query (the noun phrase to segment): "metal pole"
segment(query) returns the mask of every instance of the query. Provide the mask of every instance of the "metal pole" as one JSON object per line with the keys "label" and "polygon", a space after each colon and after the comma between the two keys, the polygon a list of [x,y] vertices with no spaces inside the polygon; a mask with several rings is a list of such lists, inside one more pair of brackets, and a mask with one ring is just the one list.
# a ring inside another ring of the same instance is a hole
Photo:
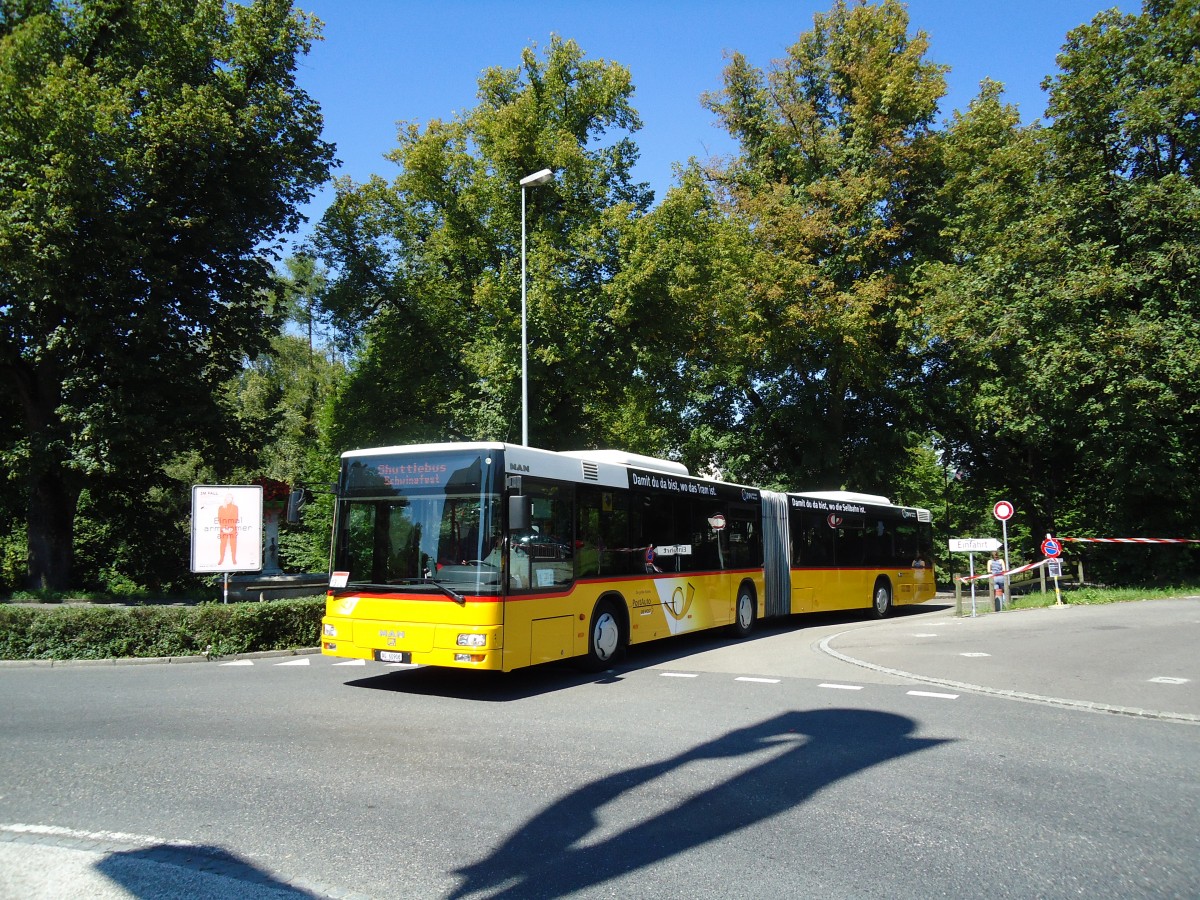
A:
{"label": "metal pole", "polygon": [[[1008,540],[1007,529],[1007,519],[1002,520],[1003,533],[1005,573],[1007,573],[1010,569]],[[1006,574],[1004,581],[1004,589],[1002,601],[1002,608],[1007,608],[1011,606],[1011,576]]]}
{"label": "metal pole", "polygon": [[522,446],[529,446],[528,431],[528,371],[527,348],[526,249],[526,188],[522,184],[521,189],[521,341],[522,363]]}
{"label": "metal pole", "polygon": [[971,577],[971,614],[973,618],[977,615],[976,604],[976,583],[974,579],[975,572],[974,567],[974,553],[969,553],[969,573]]}

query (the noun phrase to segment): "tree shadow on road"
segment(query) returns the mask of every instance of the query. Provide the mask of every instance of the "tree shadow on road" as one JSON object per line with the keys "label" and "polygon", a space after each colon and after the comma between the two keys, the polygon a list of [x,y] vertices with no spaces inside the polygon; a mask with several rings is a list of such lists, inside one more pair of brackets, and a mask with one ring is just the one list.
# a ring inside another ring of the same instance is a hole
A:
{"label": "tree shadow on road", "polygon": [[[848,708],[789,712],[724,735],[671,758],[621,771],[598,779],[559,799],[520,827],[488,857],[455,872],[464,880],[450,898],[460,900],[474,895],[498,898],[548,900],[568,895],[648,867],[791,810],[827,786],[882,763],[942,744],[942,740],[911,737],[915,722],[903,716]],[[588,840],[601,824],[600,808],[690,763],[767,755],[767,759],[669,809],[629,824],[616,834]]]}

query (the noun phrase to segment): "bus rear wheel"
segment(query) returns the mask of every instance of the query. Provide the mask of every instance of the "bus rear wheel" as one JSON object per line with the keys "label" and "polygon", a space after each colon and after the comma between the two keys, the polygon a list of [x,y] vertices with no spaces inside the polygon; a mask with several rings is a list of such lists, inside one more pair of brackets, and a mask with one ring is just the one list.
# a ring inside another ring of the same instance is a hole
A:
{"label": "bus rear wheel", "polygon": [[589,642],[585,665],[590,671],[602,671],[612,663],[624,645],[623,626],[612,600],[604,600],[594,608],[589,627]]}
{"label": "bus rear wheel", "polygon": [[881,619],[886,617],[892,611],[892,596],[890,584],[886,579],[880,578],[876,583],[874,589],[872,610],[875,617]]}

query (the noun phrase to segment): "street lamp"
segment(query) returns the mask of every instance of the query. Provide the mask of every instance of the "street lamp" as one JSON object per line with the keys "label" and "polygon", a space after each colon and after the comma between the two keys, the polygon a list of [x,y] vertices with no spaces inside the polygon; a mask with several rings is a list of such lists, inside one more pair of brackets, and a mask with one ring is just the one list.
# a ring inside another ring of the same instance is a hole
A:
{"label": "street lamp", "polygon": [[522,356],[522,446],[528,446],[528,368],[527,345],[527,299],[526,276],[526,189],[551,182],[554,172],[550,169],[544,169],[520,179],[521,195],[521,334]]}

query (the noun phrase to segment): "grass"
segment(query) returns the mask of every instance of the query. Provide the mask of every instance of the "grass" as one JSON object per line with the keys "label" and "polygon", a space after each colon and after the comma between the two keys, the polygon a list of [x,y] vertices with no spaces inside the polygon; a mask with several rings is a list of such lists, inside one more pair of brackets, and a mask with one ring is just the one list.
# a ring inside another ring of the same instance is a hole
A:
{"label": "grass", "polygon": [[[1200,597],[1200,587],[1193,586],[1143,587],[1116,587],[1064,585],[1061,591],[1062,601],[1065,605],[1096,605],[1189,597]],[[1013,596],[1011,606],[1013,610],[1039,608],[1057,605],[1057,598],[1052,588],[1043,593],[1037,590]],[[986,586],[976,594],[976,611],[982,613],[993,612],[993,601],[990,589]],[[962,614],[970,615],[969,587],[963,591]]]}

